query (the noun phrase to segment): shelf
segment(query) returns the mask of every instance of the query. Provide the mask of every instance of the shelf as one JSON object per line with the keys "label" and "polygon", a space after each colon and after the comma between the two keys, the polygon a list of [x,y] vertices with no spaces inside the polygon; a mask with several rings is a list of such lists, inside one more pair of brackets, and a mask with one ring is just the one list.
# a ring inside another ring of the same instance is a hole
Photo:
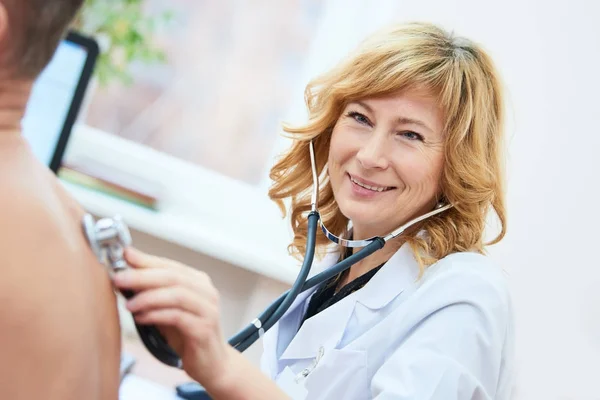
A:
{"label": "shelf", "polygon": [[109,162],[112,167],[145,179],[152,179],[162,184],[165,195],[157,211],[152,211],[125,201],[67,182],[62,183],[87,211],[101,217],[121,215],[130,228],[229,263],[275,280],[290,284],[295,280],[298,270],[298,262],[287,254],[286,247],[291,237],[277,207],[263,194],[253,187],[196,166],[149,148],[87,126],[78,125],[74,130],[64,159],[69,161],[85,156],[101,162]]}

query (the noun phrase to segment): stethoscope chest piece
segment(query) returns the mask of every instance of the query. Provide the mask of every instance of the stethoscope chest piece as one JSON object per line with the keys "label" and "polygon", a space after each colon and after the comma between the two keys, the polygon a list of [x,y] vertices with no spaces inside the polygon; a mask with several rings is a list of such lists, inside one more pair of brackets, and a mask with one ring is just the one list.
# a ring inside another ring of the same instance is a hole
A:
{"label": "stethoscope chest piece", "polygon": [[[116,216],[112,218],[103,218],[96,221],[92,215],[86,214],[82,221],[82,227],[90,247],[94,253],[99,262],[107,267],[110,276],[129,267],[124,258],[124,252],[132,243],[130,231],[120,216]],[[148,350],[160,361],[172,367],[182,368],[182,362],[179,356],[168,344],[157,328],[151,325],[140,325],[136,323],[136,328],[142,341]],[[120,291],[126,299],[131,299],[135,294],[129,290]]]}
{"label": "stethoscope chest piece", "polygon": [[124,259],[124,251],[132,242],[130,231],[119,215],[112,218],[103,218],[96,221],[92,215],[86,214],[83,218],[82,223],[84,232],[88,242],[98,261],[104,264],[108,264],[113,272],[115,271],[127,268],[127,264]]}

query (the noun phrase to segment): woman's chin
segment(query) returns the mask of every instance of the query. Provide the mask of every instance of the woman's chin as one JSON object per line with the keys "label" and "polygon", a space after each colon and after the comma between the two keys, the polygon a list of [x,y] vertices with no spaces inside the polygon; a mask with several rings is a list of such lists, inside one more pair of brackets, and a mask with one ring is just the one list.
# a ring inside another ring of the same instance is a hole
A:
{"label": "woman's chin", "polygon": [[353,236],[354,240],[360,240],[369,238],[375,236],[381,236],[386,234],[390,232],[382,232],[382,226],[386,225],[381,221],[379,217],[375,216],[372,218],[367,219],[364,215],[361,215],[359,219],[354,219],[350,218],[352,226]]}
{"label": "woman's chin", "polygon": [[376,236],[384,237],[399,227],[403,223],[400,221],[394,222],[398,217],[390,215],[386,217],[380,213],[373,212],[368,214],[364,213],[353,213],[345,214],[351,222],[353,234],[353,238],[356,240],[361,240],[370,238]]}

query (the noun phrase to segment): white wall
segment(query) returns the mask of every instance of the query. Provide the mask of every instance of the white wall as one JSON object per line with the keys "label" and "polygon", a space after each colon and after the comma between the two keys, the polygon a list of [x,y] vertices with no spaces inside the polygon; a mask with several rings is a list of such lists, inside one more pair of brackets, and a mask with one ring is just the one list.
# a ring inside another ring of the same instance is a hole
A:
{"label": "white wall", "polygon": [[[598,399],[600,395],[596,380],[600,371],[600,264],[597,259],[599,216],[595,202],[600,195],[598,180],[600,168],[600,76],[600,4],[592,0],[550,1],[503,0],[494,2],[477,0],[425,0],[413,1],[331,0],[328,4],[317,34],[305,74],[297,88],[297,101],[289,116],[292,121],[303,119],[302,89],[310,77],[330,66],[367,33],[387,22],[421,20],[438,23],[483,44],[495,60],[506,83],[509,113],[508,130],[509,140],[508,235],[504,241],[490,250],[491,254],[507,271],[513,291],[516,312],[519,378],[516,399]],[[280,151],[289,142],[282,140],[274,152]]]}

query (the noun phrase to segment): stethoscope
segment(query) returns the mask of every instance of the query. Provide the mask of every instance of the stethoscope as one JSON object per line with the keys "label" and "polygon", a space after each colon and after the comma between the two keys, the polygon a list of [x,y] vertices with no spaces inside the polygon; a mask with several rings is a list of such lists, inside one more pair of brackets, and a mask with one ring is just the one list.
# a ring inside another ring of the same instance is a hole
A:
{"label": "stethoscope", "polygon": [[[415,224],[451,208],[452,204],[440,204],[433,210],[410,221],[383,237],[374,237],[363,240],[350,240],[339,237],[330,232],[321,221],[317,206],[319,182],[316,165],[313,144],[310,140],[309,145],[313,184],[311,199],[311,210],[308,216],[308,226],[306,250],[300,271],[291,289],[284,293],[248,325],[228,340],[229,344],[241,352],[245,351],[281,318],[299,294],[320,284],[339,274],[384,246],[388,241],[397,237]],[[100,262],[107,266],[110,275],[130,267],[124,259],[124,250],[132,244],[130,232],[123,220],[118,216],[111,218],[104,218],[97,221],[89,214],[83,217],[83,228],[91,248]],[[317,229],[319,222],[323,232],[329,240],[341,246],[353,248],[363,247],[357,252],[308,280],[308,276],[314,259]],[[170,367],[182,368],[182,361],[176,352],[171,348],[155,326],[141,325],[136,324],[136,330],[147,349],[157,359]],[[135,294],[130,291],[122,291],[123,296],[128,299]]]}

